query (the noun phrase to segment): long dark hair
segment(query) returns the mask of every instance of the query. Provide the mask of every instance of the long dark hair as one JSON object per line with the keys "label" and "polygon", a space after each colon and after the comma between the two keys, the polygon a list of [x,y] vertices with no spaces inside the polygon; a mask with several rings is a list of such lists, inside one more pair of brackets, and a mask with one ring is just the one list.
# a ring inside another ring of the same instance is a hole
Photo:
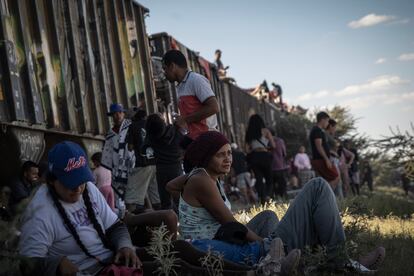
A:
{"label": "long dark hair", "polygon": [[266,127],[265,126],[264,122],[260,115],[256,114],[253,114],[249,119],[249,121],[246,133],[245,140],[248,143],[256,139],[260,139],[261,135],[262,137],[262,133],[261,130]]}
{"label": "long dark hair", "polygon": [[[70,220],[64,208],[60,202],[59,197],[56,191],[52,185],[49,185],[53,182],[57,180],[56,176],[48,172],[47,178],[48,188],[55,206],[57,209],[59,214],[63,220],[66,226],[74,238],[78,245],[87,256],[96,260],[101,263],[101,261],[95,256],[90,253],[81,240],[74,226]],[[88,190],[86,184],[82,196],[84,200],[87,211],[88,217],[91,221],[93,225],[105,247],[113,251],[113,247],[110,243],[96,217],[95,211],[93,209]]]}

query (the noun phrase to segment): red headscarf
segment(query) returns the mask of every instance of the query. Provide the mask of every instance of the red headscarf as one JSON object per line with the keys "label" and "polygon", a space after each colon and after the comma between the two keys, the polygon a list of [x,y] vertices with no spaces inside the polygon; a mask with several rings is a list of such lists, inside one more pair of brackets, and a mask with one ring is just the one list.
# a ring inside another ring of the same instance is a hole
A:
{"label": "red headscarf", "polygon": [[229,143],[228,139],[224,135],[217,131],[207,131],[198,136],[188,147],[185,153],[185,158],[192,166],[197,167],[206,167],[213,156],[220,148]]}

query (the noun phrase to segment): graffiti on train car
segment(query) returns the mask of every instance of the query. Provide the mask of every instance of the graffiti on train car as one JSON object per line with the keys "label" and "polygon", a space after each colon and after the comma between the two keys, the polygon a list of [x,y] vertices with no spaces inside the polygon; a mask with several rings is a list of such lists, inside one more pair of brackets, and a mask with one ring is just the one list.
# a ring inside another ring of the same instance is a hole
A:
{"label": "graffiti on train car", "polygon": [[44,140],[44,136],[42,132],[38,132],[25,129],[13,128],[12,131],[16,138],[20,143],[20,160],[30,160],[35,162],[39,161],[43,153],[45,147]]}

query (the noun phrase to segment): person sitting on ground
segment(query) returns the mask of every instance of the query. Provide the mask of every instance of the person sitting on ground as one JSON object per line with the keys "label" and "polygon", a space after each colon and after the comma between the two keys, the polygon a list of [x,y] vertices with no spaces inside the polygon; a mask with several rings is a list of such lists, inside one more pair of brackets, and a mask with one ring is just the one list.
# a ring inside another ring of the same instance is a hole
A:
{"label": "person sitting on ground", "polygon": [[[259,214],[247,224],[246,241],[263,241],[263,247],[269,246],[273,239],[280,238],[286,246],[287,253],[294,249],[303,249],[308,246],[313,247],[319,245],[324,246],[327,251],[328,261],[337,268],[346,267],[349,263],[348,258],[338,258],[344,247],[345,235],[335,197],[328,183],[323,178],[317,177],[308,182],[290,205],[286,213],[280,222],[272,211],[265,211]],[[228,201],[217,184],[220,176],[229,172],[232,160],[231,153],[231,148],[226,138],[219,132],[206,132],[198,137],[189,147],[185,156],[195,168],[189,175],[179,177],[167,184],[167,188],[171,193],[180,198],[180,213],[179,217],[181,234],[184,238],[193,239],[212,239],[219,228],[227,223],[236,221],[228,206]],[[386,256],[384,247],[379,247],[372,252],[359,259],[362,265],[370,269],[376,269]],[[258,224],[263,229],[257,229]]]}
{"label": "person sitting on ground", "polygon": [[93,275],[102,269],[102,263],[120,262],[137,268],[142,265],[136,254],[127,229],[123,223],[119,221],[117,215],[112,211],[99,191],[93,183],[93,176],[87,164],[87,156],[78,144],[66,141],[55,145],[48,153],[49,171],[46,184],[40,187],[30,203],[24,215],[19,244],[19,250],[20,254],[31,258],[35,265],[35,271],[41,275],[73,275],[80,271],[87,272]]}
{"label": "person sitting on ground", "polygon": [[306,183],[311,179],[315,177],[314,172],[312,169],[309,157],[305,151],[305,147],[303,145],[299,147],[299,150],[294,159],[294,164],[296,167],[298,171],[299,185],[302,186]]}
{"label": "person sitting on ground", "polygon": [[92,162],[94,166],[93,174],[95,181],[95,183],[97,187],[104,197],[106,201],[113,211],[114,209],[115,211],[114,192],[111,185],[112,180],[112,176],[111,171],[102,166],[101,165],[102,152],[98,152],[94,154],[93,154],[91,158]]}
{"label": "person sitting on ground", "polygon": [[256,203],[256,196],[254,191],[252,190],[251,175],[247,168],[246,157],[244,153],[238,149],[238,145],[234,143],[231,144],[232,150],[232,168],[234,172],[236,179],[236,185],[240,190],[242,196],[242,200],[244,204]]}
{"label": "person sitting on ground", "polygon": [[39,185],[39,165],[31,161],[25,161],[22,166],[20,177],[12,184],[10,186],[11,192],[11,196],[9,202],[10,207],[12,212],[16,211],[16,206],[24,200],[30,197],[31,195]]}

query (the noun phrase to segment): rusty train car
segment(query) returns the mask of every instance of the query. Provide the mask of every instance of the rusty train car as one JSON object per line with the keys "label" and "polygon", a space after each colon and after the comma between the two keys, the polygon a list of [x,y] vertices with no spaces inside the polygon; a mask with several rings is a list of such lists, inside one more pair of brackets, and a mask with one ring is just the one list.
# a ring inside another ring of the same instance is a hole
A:
{"label": "rusty train car", "polygon": [[0,184],[4,183],[17,174],[22,160],[31,160],[38,162],[46,158],[45,153],[57,142],[68,139],[81,144],[89,155],[101,149],[104,136],[112,123],[106,113],[109,105],[114,102],[118,102],[129,108],[144,105],[148,113],[159,111],[171,122],[173,112],[177,112],[177,97],[174,85],[165,80],[161,66],[161,58],[168,49],[179,49],[185,54],[192,70],[206,76],[210,81],[220,106],[218,117],[219,129],[233,141],[242,146],[249,116],[257,112],[269,123],[281,112],[270,103],[255,98],[234,84],[219,80],[216,66],[166,33],[161,33],[148,36],[145,24],[145,17],[150,11],[134,0],[38,0],[34,1],[16,0],[0,0]]}
{"label": "rusty train car", "polygon": [[150,112],[156,111],[155,97],[155,88],[152,76],[148,39],[144,19],[149,11],[134,0],[38,0],[34,1],[16,0],[0,0],[0,171],[0,178],[2,182],[15,175],[22,160],[40,161],[51,146],[59,141],[67,139],[73,140],[81,144],[89,154],[101,149],[103,138],[110,126],[110,120],[106,113],[109,105],[117,101],[127,107],[136,106],[139,101],[145,101],[146,109]]}

